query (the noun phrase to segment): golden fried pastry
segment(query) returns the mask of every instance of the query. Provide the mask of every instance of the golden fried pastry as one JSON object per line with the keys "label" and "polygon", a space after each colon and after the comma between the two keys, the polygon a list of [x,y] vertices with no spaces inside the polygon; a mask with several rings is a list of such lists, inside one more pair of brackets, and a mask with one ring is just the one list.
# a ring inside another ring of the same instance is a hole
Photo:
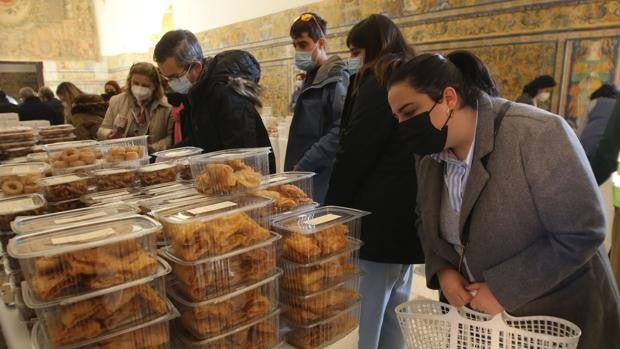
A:
{"label": "golden fried pastry", "polygon": [[145,150],[143,146],[125,146],[127,147],[119,146],[114,146],[109,149],[106,153],[104,158],[107,162],[112,163],[117,163],[127,161],[140,159],[145,156]]}
{"label": "golden fried pastry", "polygon": [[94,345],[92,349],[158,349],[170,341],[169,332],[168,327],[164,324],[157,324],[151,326],[121,335]]}
{"label": "golden fried pastry", "polygon": [[78,199],[84,194],[88,193],[88,179],[86,178],[75,175],[68,175],[64,176],[50,177],[41,181],[40,184],[44,190],[44,195],[47,201],[52,202],[69,201],[67,200]]}
{"label": "golden fried pastry", "polygon": [[325,343],[330,341],[335,338],[346,334],[358,326],[358,321],[350,312],[327,323],[318,325],[310,328],[298,328],[287,334],[287,342],[300,349],[310,349],[318,347]]}
{"label": "golden fried pastry", "polygon": [[218,163],[208,164],[196,178],[196,186],[197,190],[205,194],[228,194],[241,189],[251,189],[259,186],[263,175],[257,172],[249,166],[239,160],[233,160],[226,163]]}
{"label": "golden fried pastry", "polygon": [[357,291],[343,287],[340,287],[321,294],[315,297],[309,298],[299,298],[291,297],[285,316],[297,323],[302,324],[313,322],[330,317],[343,310],[354,303],[359,300],[359,295]]}
{"label": "golden fried pastry", "polygon": [[[64,345],[91,338],[92,334],[96,333],[96,336],[109,332],[129,323],[151,319],[161,316],[167,312],[167,307],[163,296],[147,285],[142,285],[64,306],[59,306],[42,319],[45,325],[48,336],[55,345]],[[77,330],[83,328],[85,333],[72,333],[73,328]]]}
{"label": "golden fried pastry", "polygon": [[268,319],[243,330],[235,332],[232,334],[214,342],[207,344],[208,349],[266,349],[273,348],[277,343],[278,335],[277,337],[278,330],[274,322],[270,319]]}
{"label": "golden fried pastry", "polygon": [[206,256],[220,255],[236,249],[249,246],[269,237],[269,231],[261,226],[249,216],[244,213],[239,213],[204,222],[193,222],[186,224],[164,224],[164,230],[170,241],[174,255],[186,261],[194,261]]}
{"label": "golden fried pastry", "polygon": [[347,240],[348,228],[345,224],[340,224],[312,234],[289,233],[284,239],[282,257],[298,263],[308,263],[319,259],[331,254],[344,250],[347,245]]}
{"label": "golden fried pastry", "polygon": [[312,204],[313,200],[302,190],[297,186],[290,184],[283,185],[275,186],[257,192],[256,194],[265,197],[273,199],[274,203],[273,209],[274,213],[279,213],[306,205]]}
{"label": "golden fried pastry", "polygon": [[176,172],[176,166],[169,164],[165,164],[161,163],[141,168],[138,172],[141,184],[144,186],[147,186],[177,181],[176,180],[177,175]]}
{"label": "golden fried pastry", "polygon": [[134,187],[136,183],[137,179],[136,175],[135,170],[129,169],[113,169],[107,170],[97,171],[93,173],[94,181],[98,191],[104,191]]}
{"label": "golden fried pastry", "polygon": [[79,149],[73,148],[66,148],[59,153],[52,156],[49,160],[53,167],[56,168],[77,167],[94,164],[96,161],[96,153],[95,149],[91,148],[83,148]]}
{"label": "golden fried pastry", "polygon": [[282,278],[281,286],[285,289],[296,294],[308,294],[317,292],[328,288],[341,281],[348,276],[358,271],[357,267],[349,263],[349,256],[339,258],[322,263],[318,265],[307,267],[299,267],[285,272]]}

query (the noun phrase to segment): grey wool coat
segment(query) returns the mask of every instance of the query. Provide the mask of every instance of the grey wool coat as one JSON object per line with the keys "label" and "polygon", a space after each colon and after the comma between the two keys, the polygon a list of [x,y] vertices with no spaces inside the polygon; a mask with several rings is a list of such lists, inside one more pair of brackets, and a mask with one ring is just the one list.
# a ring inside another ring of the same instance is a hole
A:
{"label": "grey wool coat", "polygon": [[[560,317],[577,324],[582,330],[579,349],[620,348],[620,315],[619,296],[607,256],[601,247],[605,237],[605,220],[602,209],[602,200],[584,152],[573,132],[562,118],[531,106],[515,103],[510,107],[496,135],[494,131],[494,118],[506,100],[482,95],[479,100],[477,131],[471,171],[463,196],[460,221],[461,233],[470,214],[470,235],[465,255],[471,272],[476,282],[486,282],[497,299],[509,313],[516,316],[541,315]],[[444,268],[458,269],[459,257],[452,246],[441,238],[439,230],[441,195],[444,183],[442,164],[427,156],[421,158],[418,165],[418,229],[426,258],[426,274],[429,287],[439,289],[437,272]]]}

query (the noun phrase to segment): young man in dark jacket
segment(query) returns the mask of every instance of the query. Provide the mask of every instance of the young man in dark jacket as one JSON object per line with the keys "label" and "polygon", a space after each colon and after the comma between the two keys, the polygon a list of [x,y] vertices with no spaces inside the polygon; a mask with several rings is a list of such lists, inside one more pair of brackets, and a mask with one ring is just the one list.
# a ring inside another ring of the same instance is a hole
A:
{"label": "young man in dark jacket", "polygon": [[290,35],[293,40],[293,45],[296,51],[295,58],[296,67],[307,73],[300,92],[295,104],[294,113],[289,133],[284,170],[289,171],[294,170],[315,172],[314,183],[314,200],[323,204],[328,187],[334,161],[338,150],[340,121],[349,80],[345,62],[338,56],[328,57],[326,51],[326,21],[314,13],[303,13],[291,26]]}
{"label": "young man in dark jacket", "polygon": [[34,90],[29,87],[20,88],[19,95],[23,102],[19,107],[18,113],[20,121],[43,120],[48,120],[51,125],[58,125],[63,123],[63,116],[59,114],[49,105],[41,101],[35,94]]}
{"label": "young man in dark jacket", "polygon": [[[201,148],[208,152],[236,148],[271,147],[267,131],[256,108],[261,106],[259,81],[261,72],[259,64],[249,52],[237,50],[223,52],[208,60],[203,57],[202,50],[195,35],[187,30],[174,30],[165,34],[156,45],[154,52],[154,59],[158,64],[162,77],[166,79],[171,89],[179,93],[187,94],[192,126],[191,144]],[[275,157],[270,153],[270,171],[275,172]]]}

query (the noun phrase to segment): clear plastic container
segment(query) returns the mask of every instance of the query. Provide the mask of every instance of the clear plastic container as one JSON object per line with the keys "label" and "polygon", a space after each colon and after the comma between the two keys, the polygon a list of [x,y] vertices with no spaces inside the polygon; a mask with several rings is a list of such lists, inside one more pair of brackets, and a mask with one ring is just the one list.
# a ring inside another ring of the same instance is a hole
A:
{"label": "clear plastic container", "polygon": [[208,195],[226,195],[247,192],[258,188],[262,182],[263,176],[269,174],[269,165],[268,156],[270,152],[270,148],[249,148],[245,149],[235,149],[213,152],[189,158],[193,176],[195,180],[197,190]]}
{"label": "clear plastic container", "polygon": [[125,138],[105,140],[100,142],[105,161],[108,163],[113,164],[121,163],[127,161],[138,160],[147,157],[148,159],[148,135],[140,136]]}
{"label": "clear plastic container", "polygon": [[128,197],[130,197],[140,192],[136,189],[130,188],[124,188],[126,189],[121,189],[92,193],[81,196],[79,199],[87,205],[91,206],[92,205],[117,203]]}
{"label": "clear plastic container", "polygon": [[51,165],[55,174],[68,173],[72,171],[89,170],[98,167],[98,159],[101,153],[98,142],[91,140],[82,141],[65,142],[43,145],[46,151]]}
{"label": "clear plastic container", "polygon": [[140,181],[143,186],[148,186],[176,181],[177,177],[176,165],[173,163],[156,163],[150,165],[144,166],[138,169],[138,173]]}
{"label": "clear plastic container", "polygon": [[195,147],[182,147],[161,151],[153,154],[156,158],[156,162],[164,162],[173,161],[176,165],[178,174],[180,179],[185,180],[191,180],[192,178],[191,168],[188,157],[198,155],[202,153],[203,149]]}
{"label": "clear plastic container", "polygon": [[186,262],[175,257],[171,252],[169,247],[164,247],[159,250],[160,255],[171,264],[179,293],[187,299],[196,302],[206,301],[232,292],[242,287],[247,286],[272,275],[276,272],[276,245],[281,236],[273,233],[270,238],[253,246],[220,256],[208,258],[193,262]]}
{"label": "clear plastic container", "polygon": [[69,200],[57,202],[48,202],[48,213],[57,213],[74,210],[84,208],[86,205],[78,199]]}
{"label": "clear plastic container", "polygon": [[148,217],[140,216],[117,218],[33,234],[20,235],[9,241],[8,253],[19,260],[21,268],[34,296],[41,301],[47,301],[72,297],[121,284],[151,275],[156,271],[156,255],[155,236],[161,229],[161,225]]}
{"label": "clear plastic container", "polygon": [[40,215],[46,212],[47,208],[47,203],[44,197],[39,194],[26,194],[28,195],[17,196],[0,199],[0,231],[11,231],[11,222],[18,216],[31,216]]}
{"label": "clear plastic container", "polygon": [[110,168],[108,169],[103,169],[92,171],[91,175],[98,192],[99,191],[106,191],[118,189],[129,188],[135,187],[138,181],[136,170],[132,168]]}
{"label": "clear plastic container", "polygon": [[[4,231],[0,232],[0,243],[2,250],[3,251],[7,251],[8,244],[10,239],[11,239],[17,235],[13,232],[11,231]],[[4,257],[8,259],[8,255]]]}
{"label": "clear plastic container", "polygon": [[18,195],[32,193],[36,193],[39,189],[37,184],[37,180],[45,176],[49,172],[50,168],[48,164],[41,162],[35,162],[31,163],[0,165],[0,185],[3,193],[7,195]]}
{"label": "clear plastic container", "polygon": [[194,186],[192,184],[171,182],[169,183],[165,183],[141,187],[140,191],[145,194],[149,194],[158,195],[168,193],[175,192],[192,188],[193,190]]}
{"label": "clear plastic container", "polygon": [[73,134],[70,134],[65,136],[53,138],[40,138],[39,143],[42,144],[50,144],[62,142],[66,142],[76,140],[77,136]]}
{"label": "clear plastic container", "polygon": [[65,137],[73,134],[75,130],[74,126],[70,124],[64,124],[62,125],[55,125],[46,127],[42,127],[38,129],[39,136],[42,138],[56,138]]}
{"label": "clear plastic container", "polygon": [[361,227],[361,219],[369,213],[362,211],[334,206],[325,206],[277,221],[272,222],[273,229],[283,236],[282,243],[282,257],[298,263],[309,263],[326,257],[344,250],[347,246],[347,235],[359,240]]}
{"label": "clear plastic container", "polygon": [[304,326],[331,317],[357,303],[361,298],[359,292],[360,274],[357,274],[345,281],[327,289],[306,296],[292,294],[284,291],[280,294],[280,298],[282,307],[282,316],[286,318],[288,322],[298,325]]}
{"label": "clear plastic container", "polygon": [[360,304],[358,303],[330,318],[312,324],[301,326],[291,325],[289,332],[285,335],[287,343],[299,349],[312,349],[325,348],[333,344],[347,335],[359,326],[360,316]]}
{"label": "clear plastic container", "polygon": [[48,202],[57,202],[78,199],[89,192],[89,183],[90,177],[82,176],[75,174],[54,176],[40,179],[37,182],[44,196]]}
{"label": "clear plastic container", "polygon": [[152,196],[152,197],[140,200],[137,202],[137,206],[144,212],[151,212],[163,207],[174,206],[183,206],[200,201],[207,200],[207,197],[192,188],[188,188],[173,192],[168,192]]}
{"label": "clear plastic container", "polygon": [[0,132],[0,143],[18,142],[31,140],[36,139],[36,135],[32,127],[24,127],[18,126],[20,127],[13,127],[3,128]]}
{"label": "clear plastic container", "polygon": [[197,339],[205,339],[216,336],[265,316],[271,313],[278,308],[278,273],[262,281],[221,297],[207,301],[195,303],[186,301],[175,289],[174,284],[169,287],[168,294],[181,315],[177,322],[179,327],[183,328]]}
{"label": "clear plastic container", "polygon": [[27,148],[31,152],[32,148],[31,147],[35,145],[37,142],[36,138],[31,140],[26,140],[15,142],[0,142],[0,150],[3,151],[7,152],[9,156],[14,156],[12,157],[21,156],[25,156],[26,154],[21,155],[17,155],[16,152],[18,151],[13,151],[13,153],[11,153],[12,148],[13,149],[18,149]]}
{"label": "clear plastic container", "polygon": [[34,349],[122,349],[126,348],[137,349],[168,349],[173,348],[171,344],[170,321],[179,316],[178,312],[169,301],[167,304],[167,313],[161,317],[122,329],[116,330],[107,334],[95,336],[96,330],[86,331],[89,330],[84,324],[73,329],[88,334],[91,339],[81,341],[73,344],[60,347],[55,347],[47,337],[42,324],[38,323],[34,325],[31,335],[32,344]]}
{"label": "clear plastic container", "polygon": [[280,342],[279,335],[279,309],[270,314],[253,322],[230,331],[215,337],[204,340],[198,340],[181,332],[177,334],[181,343],[181,348],[188,349],[226,349],[230,348],[241,349],[272,349]]}
{"label": "clear plastic container", "polygon": [[26,146],[13,148],[3,150],[6,155],[10,158],[16,158],[25,157],[33,152],[31,144]]}
{"label": "clear plastic container", "polygon": [[272,223],[278,221],[288,218],[293,217],[306,212],[309,211],[313,210],[319,207],[321,205],[315,202],[311,204],[306,206],[303,206],[293,210],[279,213],[280,214],[274,215],[272,216],[271,221]]}
{"label": "clear plastic container", "polygon": [[350,278],[359,272],[359,250],[362,245],[361,241],[350,238],[348,238],[347,245],[344,251],[322,260],[310,263],[304,264],[295,263],[282,258],[279,261],[280,266],[283,270],[283,276],[281,280],[281,288],[289,293],[299,295],[308,295],[328,289]]}
{"label": "clear plastic container", "polygon": [[[123,329],[130,328],[141,323],[161,317],[167,313],[165,278],[164,276],[170,272],[170,266],[160,259],[156,275],[131,283],[114,287],[90,294],[86,297],[79,297],[52,302],[39,302],[33,296],[26,282],[23,286],[25,305],[34,310],[47,337],[54,346],[61,346],[89,339]],[[82,328],[86,331],[75,331],[76,328]]]}
{"label": "clear plastic container", "polygon": [[67,212],[55,213],[31,217],[17,217],[11,225],[13,231],[18,234],[28,234],[53,229],[58,229],[76,225],[80,225],[98,220],[108,220],[113,217],[118,218],[133,215],[139,212],[136,207],[120,203],[118,204],[84,208]]}
{"label": "clear plastic container", "polygon": [[164,232],[169,240],[171,245],[170,253],[182,260],[191,262],[207,257],[216,256],[255,244],[270,237],[269,229],[269,214],[272,200],[256,196],[245,196],[237,198],[202,200],[196,203],[167,210],[156,211],[155,218],[162,223]]}
{"label": "clear plastic container", "polygon": [[255,194],[273,199],[274,200],[273,213],[278,214],[288,211],[294,210],[306,206],[310,206],[314,203],[313,199],[313,184],[312,177],[316,174],[312,172],[285,172],[283,173],[275,174],[265,177],[262,184]]}
{"label": "clear plastic container", "polygon": [[[43,162],[47,163],[48,159],[48,156],[46,152],[37,152],[29,154],[26,157],[29,161],[34,162]],[[51,172],[51,168],[50,166],[50,170]]]}

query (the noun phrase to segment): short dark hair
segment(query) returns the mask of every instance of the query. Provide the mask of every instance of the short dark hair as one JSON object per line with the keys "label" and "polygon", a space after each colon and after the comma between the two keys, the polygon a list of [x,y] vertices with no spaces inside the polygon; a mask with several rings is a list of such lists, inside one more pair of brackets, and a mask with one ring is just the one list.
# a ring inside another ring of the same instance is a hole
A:
{"label": "short dark hair", "polygon": [[604,83],[603,85],[593,92],[590,96],[590,100],[594,100],[600,98],[609,98],[616,99],[618,95],[618,90],[614,84]]}
{"label": "short dark hair", "polygon": [[402,82],[407,82],[410,86],[427,95],[437,103],[442,99],[444,88],[449,87],[454,88],[463,100],[462,104],[473,108],[477,108],[477,99],[483,92],[491,96],[498,96],[499,92],[494,81],[491,76],[489,70],[479,58],[469,51],[456,51],[446,56],[439,54],[422,54],[410,60],[399,68],[390,81],[390,86]]}
{"label": "short dark hair", "polygon": [[536,96],[539,90],[551,87],[555,87],[557,84],[553,77],[549,75],[542,75],[537,77],[526,85],[523,89],[523,93],[527,94],[532,98]]}
{"label": "short dark hair", "polygon": [[176,64],[181,67],[186,67],[194,61],[198,61],[202,62],[204,58],[202,50],[197,38],[192,32],[182,29],[170,31],[164,34],[155,47],[153,57],[157,63],[161,63],[170,57],[174,57]]}
{"label": "short dark hair", "polygon": [[[327,22],[322,18],[316,14],[311,12],[305,12],[296,19],[293,23],[290,29],[290,38],[296,39],[302,36],[304,32],[308,33],[308,36],[311,37],[314,42],[318,41],[322,37],[326,36],[327,30]],[[313,17],[310,20],[306,21],[302,19],[305,15],[309,15]]]}

